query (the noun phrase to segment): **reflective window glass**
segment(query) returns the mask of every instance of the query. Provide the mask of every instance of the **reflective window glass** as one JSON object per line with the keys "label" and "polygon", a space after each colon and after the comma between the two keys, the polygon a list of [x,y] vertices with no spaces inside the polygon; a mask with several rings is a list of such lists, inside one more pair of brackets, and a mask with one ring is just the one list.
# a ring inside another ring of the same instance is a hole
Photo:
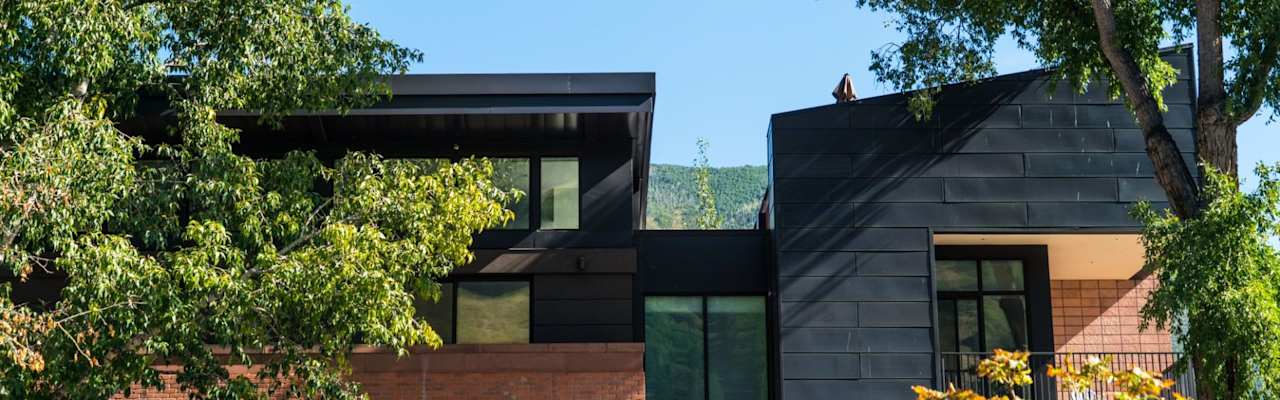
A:
{"label": "reflective window glass", "polygon": [[530,229],[530,221],[529,217],[530,211],[528,199],[530,195],[530,160],[526,158],[490,158],[494,168],[493,182],[500,189],[516,189],[525,194],[520,200],[506,206],[515,213],[515,218],[506,224],[502,229]]}
{"label": "reflective window glass", "polygon": [[1008,290],[1019,291],[1024,290],[1024,275],[1022,260],[985,260],[981,262],[982,270],[982,285],[984,290]]}
{"label": "reflective window glass", "polygon": [[543,157],[541,161],[541,186],[540,229],[579,229],[579,200],[580,196],[579,185],[579,166],[578,159],[573,157]]}
{"label": "reflective window glass", "polygon": [[978,289],[977,262],[972,260],[936,260],[935,264],[936,268],[936,273],[935,277],[938,290],[943,291],[974,290]]}
{"label": "reflective window glass", "polygon": [[703,400],[705,391],[704,339],[703,299],[699,297],[652,297],[645,298],[645,336],[646,398],[654,400]]}
{"label": "reflective window glass", "polygon": [[495,281],[487,282],[474,281],[457,283],[457,343],[528,343],[530,328],[530,291],[528,282]]}

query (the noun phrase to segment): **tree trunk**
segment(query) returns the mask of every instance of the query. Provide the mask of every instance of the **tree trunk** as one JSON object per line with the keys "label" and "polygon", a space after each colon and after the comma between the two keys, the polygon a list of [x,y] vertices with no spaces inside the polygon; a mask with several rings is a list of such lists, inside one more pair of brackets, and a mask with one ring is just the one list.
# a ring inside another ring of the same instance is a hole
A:
{"label": "tree trunk", "polygon": [[1133,55],[1119,42],[1114,11],[1111,0],[1092,0],[1094,14],[1102,50],[1117,79],[1122,85],[1126,98],[1143,132],[1148,154],[1154,165],[1156,180],[1165,191],[1171,206],[1177,215],[1183,218],[1193,218],[1200,210],[1198,185],[1165,124],[1157,102]]}
{"label": "tree trunk", "polygon": [[1233,178],[1238,178],[1236,131],[1236,120],[1229,116],[1227,108],[1228,96],[1225,85],[1224,68],[1223,41],[1219,21],[1221,5],[1219,0],[1198,0],[1196,4],[1198,88],[1196,103],[1196,149],[1201,162]]}

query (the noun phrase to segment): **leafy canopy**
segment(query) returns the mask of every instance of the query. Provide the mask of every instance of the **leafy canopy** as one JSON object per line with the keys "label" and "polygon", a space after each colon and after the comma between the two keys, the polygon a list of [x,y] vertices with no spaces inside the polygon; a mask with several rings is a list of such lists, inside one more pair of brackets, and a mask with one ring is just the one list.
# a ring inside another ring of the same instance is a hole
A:
{"label": "leafy canopy", "polygon": [[[1055,1],[939,0],[857,0],[858,6],[892,13],[898,17],[891,25],[906,36],[903,40],[874,51],[871,69],[884,81],[901,91],[915,91],[911,103],[918,115],[927,115],[940,85],[995,76],[995,44],[1003,37],[1012,38],[1018,46],[1031,52],[1043,66],[1053,67],[1053,78],[1063,81],[1082,91],[1090,82],[1104,80],[1114,98],[1122,97],[1121,83],[1105,56],[1091,2],[1082,0]],[[1227,73],[1228,113],[1247,118],[1258,108],[1256,102],[1266,103],[1274,112],[1280,104],[1280,72],[1270,66],[1277,62],[1276,46],[1265,45],[1280,42],[1280,3],[1266,0],[1221,0],[1220,28],[1222,41],[1237,51],[1223,64]],[[1196,28],[1195,13],[1196,1],[1114,1],[1113,8],[1118,42],[1131,55],[1157,102],[1162,103],[1160,90],[1176,82],[1176,72],[1159,54],[1161,43],[1184,41]]]}
{"label": "leafy canopy", "polygon": [[[280,159],[254,160],[232,151],[240,133],[217,122],[217,110],[238,109],[261,113],[268,124],[295,110],[344,109],[366,105],[389,92],[379,75],[402,72],[421,55],[383,39],[369,27],[352,22],[339,0],[8,0],[0,8],[0,274],[8,278],[0,286],[0,398],[99,399],[127,391],[131,384],[160,386],[162,376],[152,363],[180,364],[176,380],[196,398],[266,398],[254,381],[264,382],[277,396],[346,398],[359,395],[356,387],[342,379],[344,355],[357,343],[387,346],[402,352],[415,344],[440,345],[440,338],[413,313],[413,295],[439,296],[438,279],[473,257],[467,248],[475,232],[500,225],[514,216],[502,206],[520,194],[492,185],[493,167],[485,160],[438,163],[386,160],[372,154],[351,153],[338,160],[321,160],[311,153],[293,152]],[[118,129],[119,123],[133,116],[142,95],[159,97],[171,107],[170,144],[147,143]],[[66,277],[60,300],[53,304],[13,304],[10,286],[47,273]],[[230,376],[225,364],[255,365],[256,377]],[[274,356],[256,360],[248,354],[265,350]],[[227,350],[217,355],[210,344]]]}
{"label": "leafy canopy", "polygon": [[[1196,363],[1198,384],[1211,384],[1213,392],[1224,398],[1268,398],[1280,394],[1280,254],[1268,241],[1280,235],[1280,165],[1273,167],[1258,166],[1259,187],[1251,193],[1241,193],[1233,179],[1210,169],[1204,193],[1211,199],[1198,219],[1184,220],[1170,214],[1157,212],[1147,204],[1140,205],[1134,214],[1145,223],[1143,237],[1149,270],[1160,275],[1160,285],[1152,293],[1142,312],[1145,319],[1171,331]],[[1214,337],[1212,341],[1196,339]]]}

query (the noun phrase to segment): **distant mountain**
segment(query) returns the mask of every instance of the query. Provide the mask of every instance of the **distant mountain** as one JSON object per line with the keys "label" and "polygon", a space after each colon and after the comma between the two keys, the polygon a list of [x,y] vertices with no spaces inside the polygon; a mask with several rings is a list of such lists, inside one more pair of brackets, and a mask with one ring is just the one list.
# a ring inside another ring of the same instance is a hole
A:
{"label": "distant mountain", "polygon": [[[646,223],[647,229],[699,229],[696,225],[698,211],[696,168],[689,166],[662,164],[653,164],[650,171]],[[717,200],[717,209],[724,221],[723,229],[750,229],[755,227],[759,207],[767,182],[767,170],[765,166],[712,167],[711,184]]]}

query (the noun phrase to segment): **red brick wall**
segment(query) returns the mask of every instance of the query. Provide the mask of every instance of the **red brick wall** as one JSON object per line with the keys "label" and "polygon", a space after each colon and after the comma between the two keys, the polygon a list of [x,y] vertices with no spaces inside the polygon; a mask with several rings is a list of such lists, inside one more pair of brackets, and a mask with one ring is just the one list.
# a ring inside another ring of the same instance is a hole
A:
{"label": "red brick wall", "polygon": [[1141,280],[1051,280],[1053,327],[1056,351],[1074,353],[1097,352],[1172,352],[1171,337],[1167,331],[1150,328],[1145,332],[1138,329],[1141,319],[1140,310],[1148,294],[1157,285],[1154,276]]}
{"label": "red brick wall", "polygon": [[[361,347],[351,357],[354,380],[361,382],[363,389],[371,399],[415,400],[494,399],[508,400],[601,399],[639,400],[645,397],[645,384],[643,370],[643,343],[576,343],[572,344],[469,345],[451,345],[434,351],[422,349],[402,358],[378,349]],[[164,391],[137,391],[129,398],[154,400],[186,399],[173,384]]]}

